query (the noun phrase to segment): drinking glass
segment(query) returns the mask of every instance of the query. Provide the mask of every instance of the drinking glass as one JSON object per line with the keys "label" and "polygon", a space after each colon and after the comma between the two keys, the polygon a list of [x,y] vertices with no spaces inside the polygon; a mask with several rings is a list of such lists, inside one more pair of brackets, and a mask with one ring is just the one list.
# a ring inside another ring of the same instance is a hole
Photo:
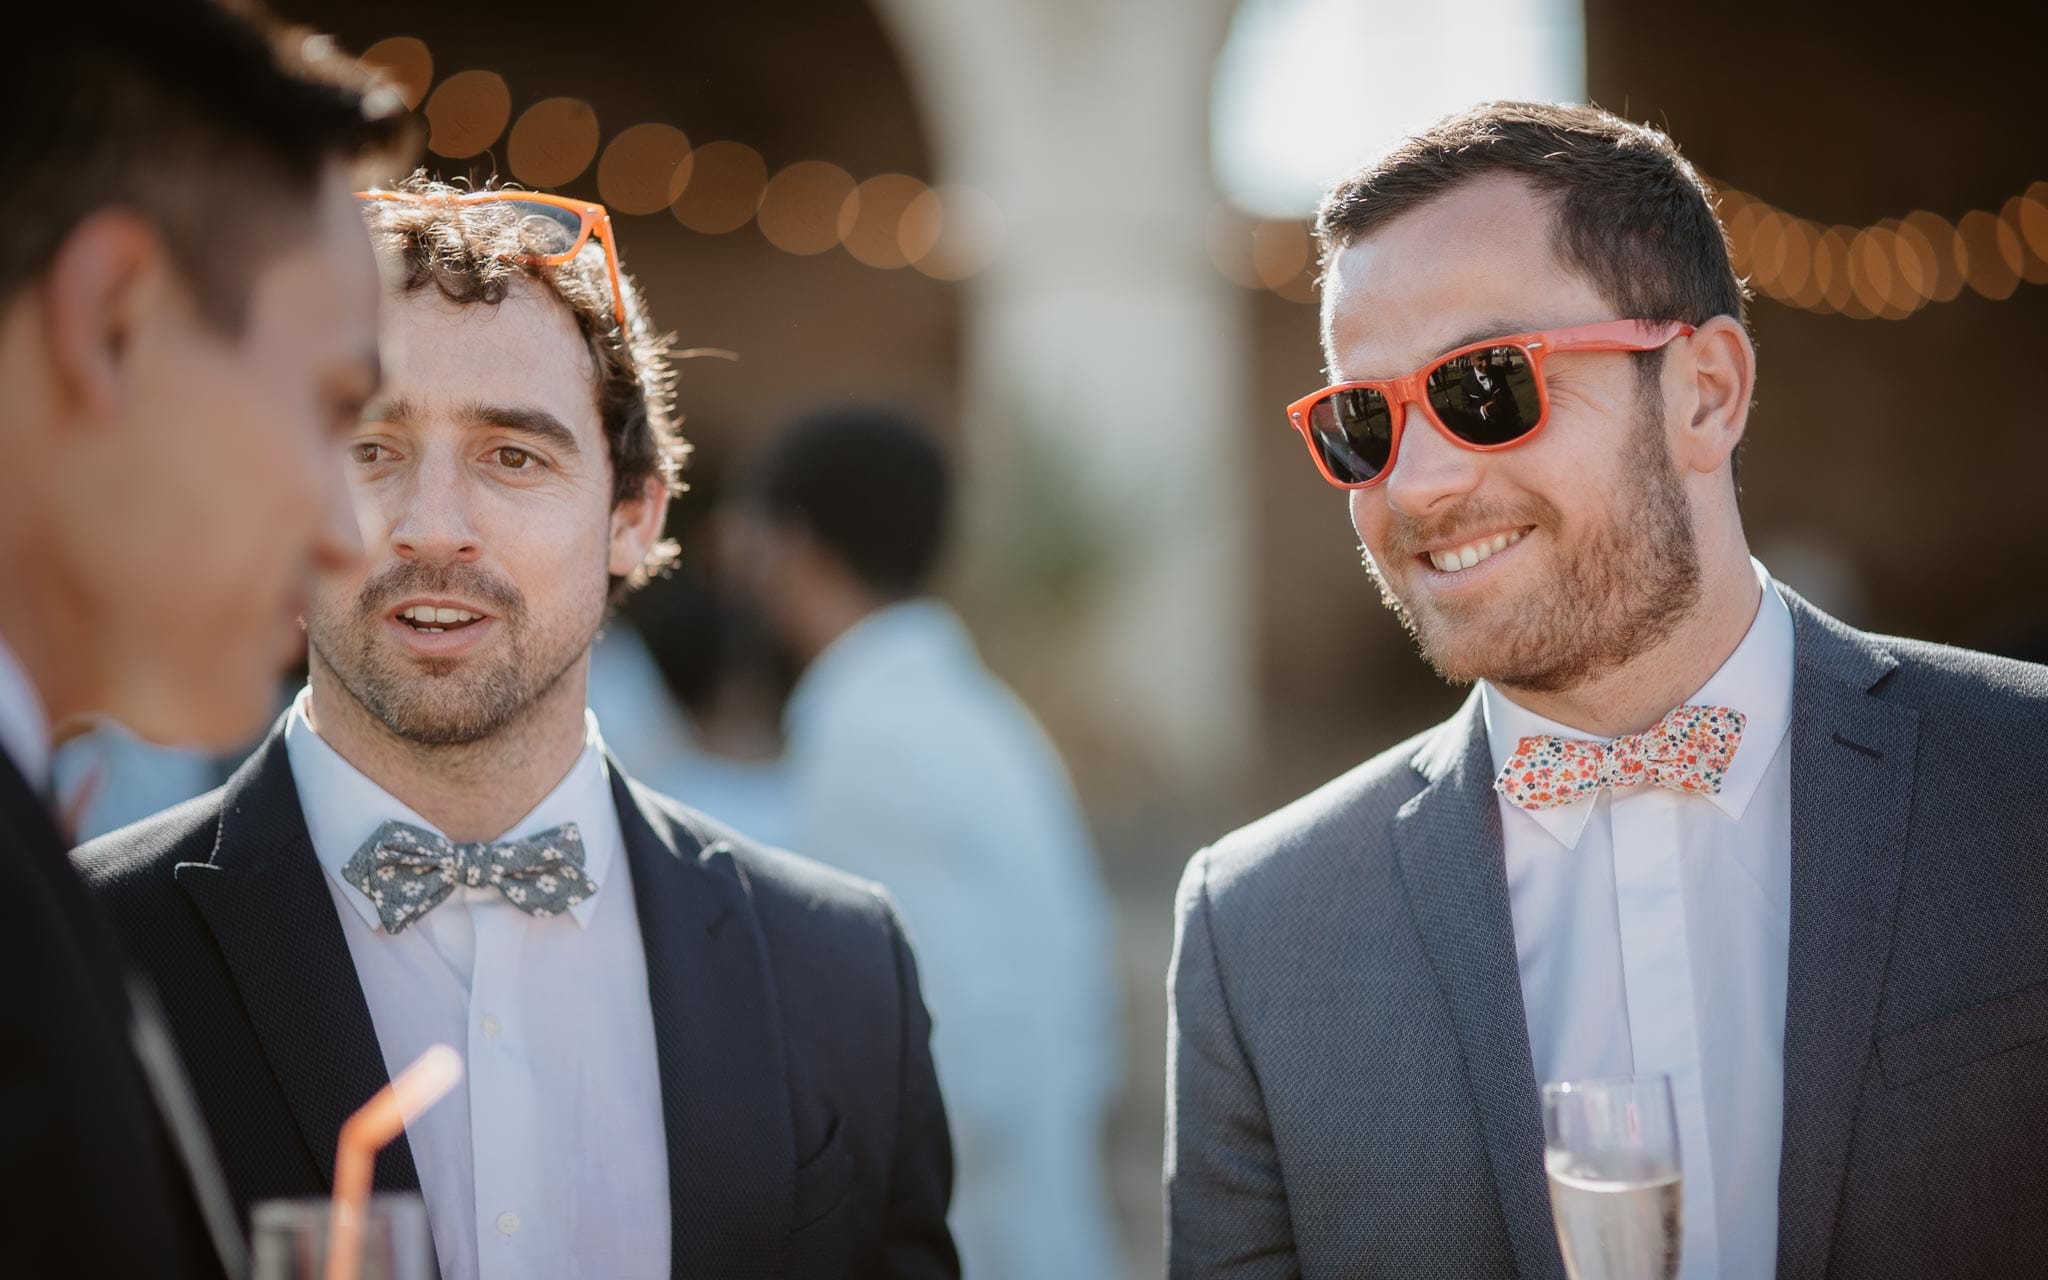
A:
{"label": "drinking glass", "polygon": [[1680,1262],[1682,1228],[1681,1171],[1675,1113],[1668,1078],[1660,1073],[1545,1084],[1542,1089],[1545,1136],[1545,1162],[1556,1229],[1570,1280],[1676,1280]]}
{"label": "drinking glass", "polygon": [[[252,1209],[253,1280],[325,1280],[332,1202],[324,1198],[270,1200],[259,1202]],[[383,1193],[370,1197],[362,1227],[360,1265],[352,1280],[431,1280],[432,1254],[423,1201],[416,1193]]]}

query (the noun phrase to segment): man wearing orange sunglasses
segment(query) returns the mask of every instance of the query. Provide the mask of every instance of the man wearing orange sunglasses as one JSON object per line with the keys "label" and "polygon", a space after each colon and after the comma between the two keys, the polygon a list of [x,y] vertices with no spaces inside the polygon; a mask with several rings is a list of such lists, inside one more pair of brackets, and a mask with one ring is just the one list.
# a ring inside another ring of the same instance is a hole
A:
{"label": "man wearing orange sunglasses", "polygon": [[368,560],[322,576],[308,613],[311,683],[226,791],[90,845],[79,855],[124,925],[153,939],[149,952],[237,1201],[327,1193],[338,1126],[352,1108],[433,1043],[453,1043],[467,1060],[465,1082],[381,1156],[379,1185],[422,1193],[441,1276],[451,1279],[780,1275],[948,1277],[959,1271],[946,1225],[951,1155],[915,966],[892,903],[875,887],[764,847],[638,786],[612,760],[585,697],[591,646],[610,605],[675,554],[660,535],[682,457],[666,345],[618,261],[608,215],[591,203],[498,189],[467,193],[420,177],[361,200],[394,287],[384,299],[389,378],[344,451]]}
{"label": "man wearing orange sunglasses", "polygon": [[1435,671],[1475,692],[1451,719],[1195,856],[1182,882],[1174,963],[1167,1176],[1171,1276],[1560,1276],[1538,1084],[1655,1073],[1669,1079],[1682,1175],[1682,1277],[2037,1274],[2048,1256],[2048,861],[2040,856],[2048,734],[2048,669],[1850,629],[1779,584],[1747,551],[1734,482],[1756,362],[1712,194],[1663,134],[1587,107],[1499,103],[1442,121],[1331,191],[1317,221],[1326,261],[1322,332],[1333,384],[1291,404],[1287,416],[1324,479],[1345,490],[1369,571]]}

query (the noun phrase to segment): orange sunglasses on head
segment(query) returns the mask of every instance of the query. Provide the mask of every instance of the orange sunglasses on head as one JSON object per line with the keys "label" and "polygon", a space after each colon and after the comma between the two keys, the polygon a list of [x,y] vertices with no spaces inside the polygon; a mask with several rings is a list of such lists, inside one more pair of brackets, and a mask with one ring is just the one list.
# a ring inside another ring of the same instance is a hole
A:
{"label": "orange sunglasses on head", "polygon": [[1288,418],[1303,437],[1320,472],[1330,484],[1349,490],[1369,488],[1385,480],[1399,451],[1407,404],[1415,402],[1444,437],[1462,448],[1488,453],[1525,443],[1547,422],[1550,402],[1542,365],[1549,355],[1570,352],[1639,352],[1655,350],[1694,332],[1694,326],[1678,321],[1618,320],[1489,339],[1458,348],[1401,378],[1347,382],[1324,388],[1289,405]]}
{"label": "orange sunglasses on head", "polygon": [[414,204],[430,204],[450,200],[460,204],[509,203],[519,207],[524,230],[546,249],[520,258],[531,265],[559,266],[572,261],[594,234],[604,249],[615,318],[621,336],[627,333],[627,316],[621,287],[618,255],[608,211],[600,204],[533,192],[513,190],[490,190],[443,196],[372,190],[355,193],[360,200],[380,200]]}

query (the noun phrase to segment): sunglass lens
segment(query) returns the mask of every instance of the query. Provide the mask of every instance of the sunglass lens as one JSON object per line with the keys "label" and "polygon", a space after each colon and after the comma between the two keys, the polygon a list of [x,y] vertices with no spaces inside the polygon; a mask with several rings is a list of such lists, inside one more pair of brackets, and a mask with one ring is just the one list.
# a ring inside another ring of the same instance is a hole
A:
{"label": "sunglass lens", "polygon": [[1529,354],[1518,346],[1499,346],[1457,357],[1438,366],[1427,378],[1427,396],[1436,415],[1457,437],[1476,445],[1505,444],[1532,431],[1540,419],[1541,403]]}
{"label": "sunglass lens", "polygon": [[548,257],[566,254],[575,248],[582,231],[582,219],[576,212],[540,201],[513,200],[504,202],[516,209],[519,220],[519,233],[525,252],[537,257]]}
{"label": "sunglass lens", "polygon": [[1392,417],[1387,399],[1372,388],[1336,391],[1315,404],[1309,415],[1309,435],[1318,454],[1331,475],[1341,483],[1358,484],[1374,479],[1386,466],[1392,449]]}

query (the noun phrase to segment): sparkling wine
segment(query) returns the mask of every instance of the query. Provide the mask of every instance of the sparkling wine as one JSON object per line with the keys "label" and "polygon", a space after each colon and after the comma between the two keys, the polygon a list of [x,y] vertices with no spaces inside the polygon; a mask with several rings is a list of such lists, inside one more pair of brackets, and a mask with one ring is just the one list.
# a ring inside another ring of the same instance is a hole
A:
{"label": "sparkling wine", "polygon": [[1546,1161],[1554,1219],[1570,1280],[1675,1280],[1679,1268],[1682,1230],[1680,1177],[1675,1172],[1638,1177],[1588,1176],[1569,1153],[1553,1152]]}

